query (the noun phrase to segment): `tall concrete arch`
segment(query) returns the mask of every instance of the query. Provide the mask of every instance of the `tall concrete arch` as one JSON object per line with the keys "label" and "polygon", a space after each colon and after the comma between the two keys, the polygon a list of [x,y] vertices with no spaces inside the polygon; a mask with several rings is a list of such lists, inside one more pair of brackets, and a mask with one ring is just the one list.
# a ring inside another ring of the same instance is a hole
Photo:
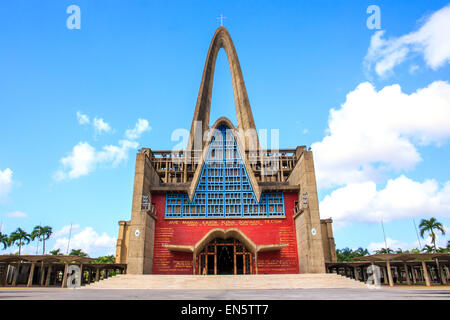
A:
{"label": "tall concrete arch", "polygon": [[187,151],[199,151],[204,148],[205,142],[203,138],[208,130],[209,126],[211,103],[214,74],[217,56],[222,47],[226,52],[231,74],[238,129],[246,134],[244,143],[246,150],[253,150],[259,147],[259,142],[257,137],[255,124],[248,97],[237,53],[231,38],[225,27],[221,26],[216,31],[211,42],[208,52],[205,64],[198,96],[191,127]]}

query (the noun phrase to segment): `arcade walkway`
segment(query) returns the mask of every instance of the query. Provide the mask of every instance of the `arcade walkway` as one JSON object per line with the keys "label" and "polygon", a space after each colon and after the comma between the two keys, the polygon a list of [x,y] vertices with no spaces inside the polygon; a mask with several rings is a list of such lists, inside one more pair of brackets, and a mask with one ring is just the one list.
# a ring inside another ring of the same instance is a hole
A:
{"label": "arcade walkway", "polygon": [[0,287],[14,287],[18,286],[27,287],[37,286],[44,287],[54,286],[67,287],[67,281],[68,267],[71,265],[76,265],[80,267],[82,275],[82,285],[89,284],[103,279],[107,279],[110,275],[119,274],[126,272],[126,265],[122,264],[102,264],[92,263],[95,259],[87,257],[56,255],[0,255]]}
{"label": "arcade walkway", "polygon": [[429,253],[409,254],[377,254],[356,258],[361,261],[327,263],[326,268],[328,273],[335,273],[353,279],[364,282],[368,281],[369,277],[371,276],[372,270],[375,266],[379,268],[379,285],[384,285],[392,287],[397,286],[447,286],[450,282],[450,253]]}

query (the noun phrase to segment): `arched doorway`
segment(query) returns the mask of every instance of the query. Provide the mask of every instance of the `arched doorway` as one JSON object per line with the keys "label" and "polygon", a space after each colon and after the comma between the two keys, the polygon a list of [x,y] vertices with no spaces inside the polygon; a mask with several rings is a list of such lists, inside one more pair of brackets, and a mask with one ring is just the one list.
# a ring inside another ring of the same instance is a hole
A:
{"label": "arched doorway", "polygon": [[245,246],[242,242],[234,238],[223,239],[219,238],[215,238],[206,245],[203,250],[199,253],[198,258],[199,265],[198,274],[219,275],[253,274],[253,255]]}

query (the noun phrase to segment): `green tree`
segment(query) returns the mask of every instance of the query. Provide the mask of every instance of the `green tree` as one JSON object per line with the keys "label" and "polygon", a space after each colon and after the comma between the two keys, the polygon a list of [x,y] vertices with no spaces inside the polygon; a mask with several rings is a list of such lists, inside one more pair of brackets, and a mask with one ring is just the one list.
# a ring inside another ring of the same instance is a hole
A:
{"label": "green tree", "polygon": [[375,251],[376,254],[391,254],[395,252],[392,249],[388,248],[382,248],[380,249]]}
{"label": "green tree", "polygon": [[420,234],[423,239],[426,232],[430,235],[432,243],[434,248],[434,252],[436,252],[437,247],[436,246],[436,235],[435,231],[439,232],[443,235],[445,235],[445,230],[442,224],[442,223],[439,222],[433,217],[429,219],[422,219],[419,225]]}
{"label": "green tree", "polygon": [[4,250],[10,246],[10,240],[8,236],[7,235],[0,232],[0,242],[3,246],[3,250]]}
{"label": "green tree", "polygon": [[[41,238],[41,226],[35,226],[31,233],[30,232],[30,237],[31,241],[35,241],[37,238],[39,242],[42,241]],[[38,253],[38,249],[39,245],[37,245],[36,254]]]}
{"label": "green tree", "polygon": [[347,247],[343,249],[338,249],[336,250],[337,260],[340,262],[348,261],[352,261],[357,260],[354,258],[364,256],[369,254],[368,250],[366,249],[361,248],[361,247],[355,250],[351,249]]}
{"label": "green tree", "polygon": [[21,253],[21,249],[23,245],[29,244],[29,243],[31,240],[31,235],[27,233],[22,229],[21,228],[17,228],[16,231],[12,232],[9,238],[10,238],[10,242],[11,244],[15,244],[19,246],[19,256]]}
{"label": "green tree", "polygon": [[45,254],[45,241],[49,239],[53,232],[52,229],[52,227],[48,226],[43,226],[45,227],[40,226],[36,226],[33,230],[31,234],[31,239],[34,240],[37,238],[41,241],[43,242],[43,254]]}
{"label": "green tree", "polygon": [[107,256],[103,256],[99,257],[92,261],[92,263],[98,263],[96,264],[103,263],[115,263],[115,256],[113,255],[109,255]]}
{"label": "green tree", "polygon": [[88,255],[81,250],[83,249],[72,249],[70,253],[69,254],[70,256],[74,256],[87,257]]}
{"label": "green tree", "polygon": [[52,250],[50,252],[51,255],[62,255],[62,253],[59,248],[58,249]]}
{"label": "green tree", "polygon": [[53,231],[52,227],[48,226],[44,226],[41,231],[42,235],[43,247],[43,254],[45,254],[45,241],[49,239],[53,233]]}
{"label": "green tree", "polygon": [[429,253],[431,253],[435,251],[435,248],[434,247],[427,244],[427,245],[424,246],[422,250],[422,252]]}

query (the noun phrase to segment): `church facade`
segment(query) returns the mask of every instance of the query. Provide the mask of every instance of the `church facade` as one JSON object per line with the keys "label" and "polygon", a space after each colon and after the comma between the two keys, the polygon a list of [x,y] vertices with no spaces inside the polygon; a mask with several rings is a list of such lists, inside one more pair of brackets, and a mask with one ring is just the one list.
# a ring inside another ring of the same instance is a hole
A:
{"label": "church facade", "polygon": [[[335,262],[336,258],[331,219],[320,219],[312,151],[303,146],[290,149],[261,149],[236,50],[228,31],[223,27],[219,27],[214,35],[208,52],[186,150],[180,151],[140,149],[136,157],[135,173],[131,220],[119,222],[119,232],[116,250],[116,263],[127,263],[127,274],[266,274],[287,273],[325,273],[325,262]],[[222,48],[226,51],[231,73],[237,120],[237,127],[227,118],[218,119],[209,128],[211,101],[215,64],[218,52]]]}

